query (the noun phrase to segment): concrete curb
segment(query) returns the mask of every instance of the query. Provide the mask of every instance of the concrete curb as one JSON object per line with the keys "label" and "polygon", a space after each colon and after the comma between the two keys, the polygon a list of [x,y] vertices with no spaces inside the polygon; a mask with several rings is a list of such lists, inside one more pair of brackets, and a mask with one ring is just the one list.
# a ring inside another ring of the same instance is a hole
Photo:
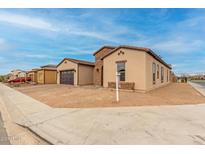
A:
{"label": "concrete curb", "polygon": [[194,83],[189,81],[188,84],[189,84],[203,96],[205,97],[205,91],[203,87],[198,84]]}

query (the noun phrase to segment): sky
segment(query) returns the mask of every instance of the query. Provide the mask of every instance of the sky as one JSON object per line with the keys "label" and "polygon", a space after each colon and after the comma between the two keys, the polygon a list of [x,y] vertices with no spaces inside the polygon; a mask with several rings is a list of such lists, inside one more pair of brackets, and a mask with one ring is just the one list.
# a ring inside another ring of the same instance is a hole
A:
{"label": "sky", "polygon": [[48,64],[57,64],[65,57],[91,61],[94,61],[93,53],[104,45],[118,46],[119,45],[129,45],[150,48],[164,60],[169,64],[172,64],[174,73],[184,73],[205,72],[205,9],[0,9],[0,74],[7,74],[13,69],[20,69],[27,70]]}

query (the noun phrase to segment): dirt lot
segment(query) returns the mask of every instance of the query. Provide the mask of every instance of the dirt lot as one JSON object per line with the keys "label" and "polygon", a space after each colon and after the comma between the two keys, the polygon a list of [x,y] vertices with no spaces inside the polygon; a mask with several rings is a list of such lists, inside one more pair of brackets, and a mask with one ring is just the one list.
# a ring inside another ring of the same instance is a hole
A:
{"label": "dirt lot", "polygon": [[76,87],[65,85],[38,85],[19,87],[14,87],[19,91],[32,97],[40,101],[53,107],[104,107],[131,106],[154,105],[169,105],[190,104],[194,104],[205,103],[205,97],[202,96],[188,84],[176,83],[172,83],[165,87],[160,88],[144,94],[145,93],[130,92],[124,91],[120,92],[120,103],[113,102],[115,101],[115,91],[110,89],[98,88],[92,86],[80,87]]}

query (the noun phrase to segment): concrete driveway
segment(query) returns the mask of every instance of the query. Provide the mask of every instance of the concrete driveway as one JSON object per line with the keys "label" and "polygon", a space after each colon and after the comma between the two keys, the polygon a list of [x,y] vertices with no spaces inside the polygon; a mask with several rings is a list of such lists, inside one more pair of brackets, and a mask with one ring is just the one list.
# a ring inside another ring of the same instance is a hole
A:
{"label": "concrete driveway", "polygon": [[0,84],[0,98],[3,100],[15,122],[23,126],[28,128],[46,140],[53,144],[205,144],[205,104],[195,105],[158,106],[142,107],[130,107],[108,108],[93,108],[77,109],[51,108],[19,92]]}

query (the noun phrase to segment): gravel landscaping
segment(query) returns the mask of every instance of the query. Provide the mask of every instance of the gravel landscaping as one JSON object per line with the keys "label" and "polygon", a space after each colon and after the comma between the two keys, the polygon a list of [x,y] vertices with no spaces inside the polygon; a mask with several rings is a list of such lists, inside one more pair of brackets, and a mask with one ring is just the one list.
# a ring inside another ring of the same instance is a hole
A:
{"label": "gravel landscaping", "polygon": [[115,102],[115,91],[110,89],[103,88],[99,88],[92,86],[85,86],[77,87],[65,85],[53,85],[55,84],[47,85],[36,85],[20,87],[15,87],[15,89],[40,101],[48,105],[53,107],[64,108],[68,108],[99,107],[110,107],[129,106],[133,106],[156,105],[173,105],[192,104],[196,104],[205,103],[205,97],[199,93],[188,84],[184,83],[172,83],[167,86],[151,91],[147,93],[142,93],[127,91],[120,91],[120,102],[118,103]]}

